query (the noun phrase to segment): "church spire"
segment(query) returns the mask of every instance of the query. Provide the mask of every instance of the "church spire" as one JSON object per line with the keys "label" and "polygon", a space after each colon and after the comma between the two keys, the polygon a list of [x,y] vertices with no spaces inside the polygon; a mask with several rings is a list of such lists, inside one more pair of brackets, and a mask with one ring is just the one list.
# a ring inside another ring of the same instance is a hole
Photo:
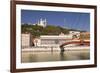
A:
{"label": "church spire", "polygon": [[38,26],[46,27],[47,23],[46,19],[43,20],[42,17],[38,22]]}

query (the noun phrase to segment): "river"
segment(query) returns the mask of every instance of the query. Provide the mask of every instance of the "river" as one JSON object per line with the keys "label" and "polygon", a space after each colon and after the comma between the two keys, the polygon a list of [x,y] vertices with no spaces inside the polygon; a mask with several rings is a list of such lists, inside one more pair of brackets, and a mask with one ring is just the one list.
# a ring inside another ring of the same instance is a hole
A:
{"label": "river", "polygon": [[88,51],[66,51],[62,52],[58,51],[48,52],[30,52],[26,51],[28,52],[22,52],[22,54],[21,59],[22,57],[21,62],[24,63],[37,62],[44,62],[57,61],[66,61],[79,60],[86,60],[90,59],[90,52]]}

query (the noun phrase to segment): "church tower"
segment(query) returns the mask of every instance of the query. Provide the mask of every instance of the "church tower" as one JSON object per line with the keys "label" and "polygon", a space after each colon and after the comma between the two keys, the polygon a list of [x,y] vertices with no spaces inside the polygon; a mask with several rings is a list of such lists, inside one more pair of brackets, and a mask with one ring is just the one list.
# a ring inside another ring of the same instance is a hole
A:
{"label": "church tower", "polygon": [[46,27],[47,23],[46,19],[43,20],[42,17],[38,22],[37,26],[38,25],[39,26]]}

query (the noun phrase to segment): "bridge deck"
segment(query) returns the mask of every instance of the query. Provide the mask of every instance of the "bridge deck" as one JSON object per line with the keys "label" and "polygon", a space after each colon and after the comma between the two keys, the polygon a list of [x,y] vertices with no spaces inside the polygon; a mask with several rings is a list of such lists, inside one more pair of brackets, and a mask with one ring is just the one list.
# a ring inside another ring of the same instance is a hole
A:
{"label": "bridge deck", "polygon": [[67,46],[65,45],[73,44],[84,45],[88,45],[89,46],[90,45],[90,41],[88,40],[80,41],[82,40],[72,40],[71,42],[67,42],[60,45],[60,47]]}

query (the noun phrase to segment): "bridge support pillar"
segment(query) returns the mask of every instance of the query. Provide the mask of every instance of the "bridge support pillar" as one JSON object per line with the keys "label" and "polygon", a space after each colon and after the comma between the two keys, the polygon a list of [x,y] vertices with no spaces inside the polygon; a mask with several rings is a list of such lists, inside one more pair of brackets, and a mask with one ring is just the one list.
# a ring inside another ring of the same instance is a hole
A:
{"label": "bridge support pillar", "polygon": [[62,52],[66,51],[64,49],[64,47],[60,47],[61,52]]}

